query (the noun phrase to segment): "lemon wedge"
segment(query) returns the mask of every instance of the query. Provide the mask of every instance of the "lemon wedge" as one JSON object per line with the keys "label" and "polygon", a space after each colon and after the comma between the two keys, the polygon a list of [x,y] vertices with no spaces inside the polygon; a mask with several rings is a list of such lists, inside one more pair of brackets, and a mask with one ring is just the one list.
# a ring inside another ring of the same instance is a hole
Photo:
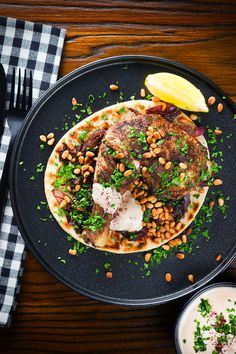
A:
{"label": "lemon wedge", "polygon": [[166,102],[171,103],[178,107],[189,111],[202,112],[208,112],[209,110],[206,104],[205,99],[201,91],[190,82],[182,77],[177,75],[166,72],[158,72],[160,73],[152,74],[148,75],[145,80],[145,84],[151,94],[157,97]]}

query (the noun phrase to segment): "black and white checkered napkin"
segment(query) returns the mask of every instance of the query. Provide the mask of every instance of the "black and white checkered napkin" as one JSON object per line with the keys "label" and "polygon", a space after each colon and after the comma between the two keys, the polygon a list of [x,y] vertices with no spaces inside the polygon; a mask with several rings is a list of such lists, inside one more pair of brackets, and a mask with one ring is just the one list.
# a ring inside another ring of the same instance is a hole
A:
{"label": "black and white checkered napkin", "polygon": [[[7,17],[0,17],[0,61],[3,65],[7,76],[8,86],[11,81],[13,67],[32,70],[33,78],[33,102],[52,84],[57,80],[57,78],[65,35],[66,30],[45,25],[15,19]],[[18,230],[13,215],[9,196],[8,194],[3,220],[0,231],[0,326],[9,325],[11,314],[16,305],[16,296],[19,291],[19,280],[23,271],[23,262],[25,255],[25,251],[24,242]],[[0,141],[0,179],[10,139],[10,132],[6,122],[5,129],[2,137]]]}

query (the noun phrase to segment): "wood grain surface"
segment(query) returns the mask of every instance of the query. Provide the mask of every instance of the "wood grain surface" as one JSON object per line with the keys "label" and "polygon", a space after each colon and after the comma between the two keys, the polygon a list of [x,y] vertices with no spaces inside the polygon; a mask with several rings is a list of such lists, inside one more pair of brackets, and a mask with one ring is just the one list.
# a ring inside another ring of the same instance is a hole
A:
{"label": "wood grain surface", "polygon": [[[220,86],[236,102],[236,8],[235,1],[195,1],[118,1],[37,0],[0,0],[0,16],[7,16],[59,26],[66,29],[67,33],[61,65],[60,77],[84,64],[110,56],[126,54],[142,54],[159,56],[178,61],[199,70]],[[28,251],[26,260],[19,303],[10,329],[0,329],[0,353],[37,353],[151,353],[170,354],[175,353],[173,337],[174,323],[178,312],[186,298],[165,305],[146,308],[121,307],[97,302],[80,295],[61,284],[45,271]],[[236,280],[236,260],[217,280]]]}

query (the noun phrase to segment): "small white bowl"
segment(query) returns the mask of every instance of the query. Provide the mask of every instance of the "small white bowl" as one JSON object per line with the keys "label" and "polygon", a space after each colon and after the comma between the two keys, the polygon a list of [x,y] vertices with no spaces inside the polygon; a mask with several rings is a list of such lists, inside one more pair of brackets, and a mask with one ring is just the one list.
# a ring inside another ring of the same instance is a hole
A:
{"label": "small white bowl", "polygon": [[[194,342],[193,337],[194,330],[196,326],[194,319],[202,321],[203,318],[197,309],[201,298],[208,299],[210,303],[214,309],[218,314],[222,311],[228,307],[232,307],[232,304],[227,300],[231,297],[233,301],[236,301],[236,283],[230,282],[222,282],[220,283],[216,283],[203,288],[192,297],[190,299],[184,306],[181,310],[175,324],[175,345],[177,354],[195,354],[193,347]],[[210,350],[210,342],[209,340],[208,350],[199,353],[211,354],[214,348]],[[236,352],[236,348],[233,348],[232,351],[227,351],[222,353],[232,354]]]}

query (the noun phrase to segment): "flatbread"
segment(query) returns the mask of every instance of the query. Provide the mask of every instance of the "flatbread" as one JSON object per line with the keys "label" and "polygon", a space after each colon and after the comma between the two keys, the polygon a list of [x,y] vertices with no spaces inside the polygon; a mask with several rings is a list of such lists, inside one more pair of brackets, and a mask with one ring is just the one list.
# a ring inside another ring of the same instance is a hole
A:
{"label": "flatbread", "polygon": [[[54,148],[49,158],[45,173],[45,192],[48,204],[51,212],[63,230],[77,240],[86,245],[103,251],[107,251],[115,253],[130,253],[147,251],[159,247],[173,239],[185,230],[190,224],[196,216],[204,202],[209,187],[197,188],[190,193],[190,203],[186,212],[176,226],[176,230],[168,239],[158,240],[152,237],[146,237],[141,239],[133,240],[126,238],[123,234],[116,231],[109,231],[106,235],[106,241],[99,247],[95,247],[92,243],[88,243],[83,237],[68,220],[66,216],[60,213],[60,206],[53,192],[55,189],[54,184],[58,177],[57,174],[63,164],[61,157],[61,150],[64,144],[68,144],[72,143],[75,147],[80,141],[81,132],[88,131],[88,137],[99,129],[103,129],[107,130],[111,125],[127,117],[127,113],[124,108],[125,107],[141,114],[145,114],[147,109],[153,108],[156,104],[154,102],[146,100],[133,100],[112,105],[92,114],[86,119],[80,122],[68,131],[58,142]],[[175,118],[174,123],[180,126],[187,126],[191,127],[195,126],[192,120],[185,113],[182,112]],[[206,140],[203,135],[196,138],[207,149],[209,158],[209,152]]]}

